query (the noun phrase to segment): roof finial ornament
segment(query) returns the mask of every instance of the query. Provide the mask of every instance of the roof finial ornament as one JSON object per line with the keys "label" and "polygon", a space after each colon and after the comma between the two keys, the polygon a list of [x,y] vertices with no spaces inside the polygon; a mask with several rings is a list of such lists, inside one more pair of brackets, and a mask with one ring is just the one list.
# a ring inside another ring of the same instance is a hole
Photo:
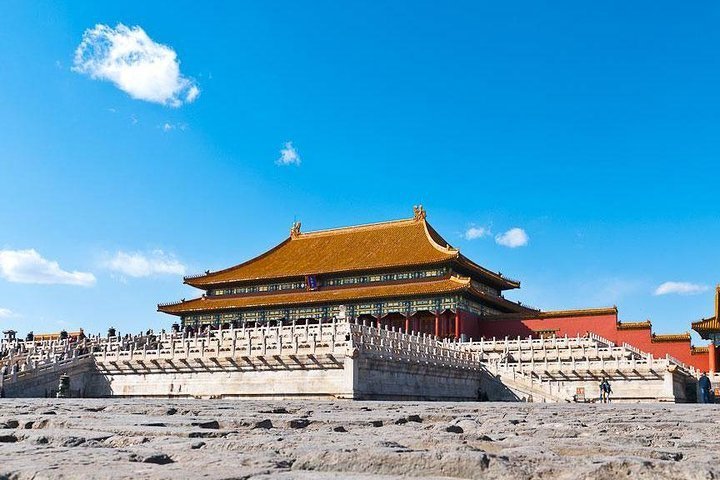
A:
{"label": "roof finial ornament", "polygon": [[292,225],[290,231],[290,236],[291,238],[295,238],[299,236],[301,232],[300,230],[301,228],[301,222],[299,221],[295,221]]}
{"label": "roof finial ornament", "polygon": [[422,205],[415,205],[414,207],[413,205],[414,216],[414,220],[418,221],[420,220],[424,220],[426,217],[426,212],[423,207]]}

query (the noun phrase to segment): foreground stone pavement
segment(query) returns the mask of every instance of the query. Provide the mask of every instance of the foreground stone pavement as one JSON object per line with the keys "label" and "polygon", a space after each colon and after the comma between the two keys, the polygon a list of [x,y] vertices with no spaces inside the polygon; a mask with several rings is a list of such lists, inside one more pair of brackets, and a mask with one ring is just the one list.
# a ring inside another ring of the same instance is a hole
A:
{"label": "foreground stone pavement", "polygon": [[327,479],[381,479],[398,477],[507,479],[512,478],[633,478],[706,479],[720,477],[720,444],[715,406],[658,404],[614,405],[312,401],[106,399],[80,400],[17,399],[0,401],[0,459],[0,478],[16,479],[71,478],[120,478]]}

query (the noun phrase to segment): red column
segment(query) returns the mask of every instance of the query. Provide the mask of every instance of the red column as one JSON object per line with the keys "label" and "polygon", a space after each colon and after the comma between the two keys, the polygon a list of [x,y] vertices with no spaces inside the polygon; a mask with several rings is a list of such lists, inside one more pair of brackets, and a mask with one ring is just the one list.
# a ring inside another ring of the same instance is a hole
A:
{"label": "red column", "polygon": [[435,315],[435,336],[438,337],[440,336],[440,317],[438,312],[436,312]]}
{"label": "red column", "polygon": [[410,317],[406,315],[405,318],[405,332],[406,334],[409,333],[410,329]]}
{"label": "red column", "polygon": [[455,327],[454,332],[455,330],[455,335],[454,335],[456,339],[460,338],[461,330],[461,322],[460,311],[456,309],[455,318]]}
{"label": "red column", "polygon": [[708,369],[710,373],[715,373],[717,364],[716,361],[716,348],[713,341],[708,346]]}

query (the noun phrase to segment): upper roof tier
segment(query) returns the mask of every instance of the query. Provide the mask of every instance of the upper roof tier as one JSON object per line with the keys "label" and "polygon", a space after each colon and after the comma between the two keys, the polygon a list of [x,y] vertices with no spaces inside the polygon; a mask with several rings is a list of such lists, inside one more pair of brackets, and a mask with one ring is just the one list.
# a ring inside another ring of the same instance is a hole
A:
{"label": "upper roof tier", "polygon": [[420,206],[416,210],[414,218],[402,220],[302,233],[299,223],[293,225],[290,237],[272,249],[248,261],[226,269],[184,279],[185,283],[198,288],[207,289],[251,282],[298,278],[308,275],[317,275],[376,271],[410,267],[418,267],[453,263],[458,265],[470,275],[483,277],[484,282],[502,290],[519,287],[519,283],[505,278],[501,274],[489,271],[466,258],[456,249],[450,246],[425,220],[425,213]]}

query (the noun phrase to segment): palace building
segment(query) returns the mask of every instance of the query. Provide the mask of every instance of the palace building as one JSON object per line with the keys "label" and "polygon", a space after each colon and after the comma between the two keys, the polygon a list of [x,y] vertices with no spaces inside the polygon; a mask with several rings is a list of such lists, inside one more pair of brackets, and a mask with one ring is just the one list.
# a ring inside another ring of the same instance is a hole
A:
{"label": "palace building", "polygon": [[424,208],[416,206],[413,218],[379,223],[311,232],[301,232],[299,223],[294,224],[287,239],[272,249],[248,261],[226,269],[185,278],[184,283],[205,291],[197,298],[158,306],[159,311],[178,316],[183,327],[275,325],[309,321],[320,322],[343,318],[357,319],[400,330],[427,333],[443,338],[479,338],[482,317],[507,313],[532,314],[537,311],[504,298],[503,291],[518,288],[520,283],[476,264],[449,244],[427,221]]}
{"label": "palace building", "polygon": [[299,222],[293,225],[288,238],[270,250],[248,261],[226,269],[184,278],[184,283],[204,291],[197,298],[159,305],[157,310],[179,317],[183,329],[271,326],[322,323],[338,319],[347,319],[402,332],[429,334],[441,339],[526,338],[596,335],[615,345],[627,345],[658,357],[668,356],[700,370],[718,371],[714,342],[720,341],[720,287],[716,295],[715,315],[691,325],[705,339],[714,340],[705,346],[692,346],[689,332],[674,334],[655,334],[650,320],[620,322],[617,307],[551,311],[542,311],[504,298],[503,291],[520,288],[520,283],[475,263],[449,244],[427,221],[425,209],[417,205],[412,218],[402,220],[302,233]]}

